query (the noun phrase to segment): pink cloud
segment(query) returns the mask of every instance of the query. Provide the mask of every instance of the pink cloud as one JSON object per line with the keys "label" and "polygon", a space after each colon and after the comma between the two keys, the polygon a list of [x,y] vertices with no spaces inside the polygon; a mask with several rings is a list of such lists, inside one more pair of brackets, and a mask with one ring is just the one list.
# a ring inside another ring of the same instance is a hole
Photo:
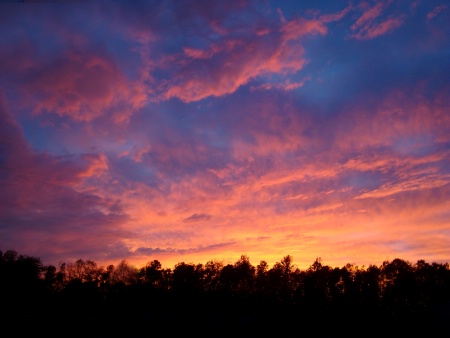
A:
{"label": "pink cloud", "polygon": [[400,15],[395,17],[390,17],[384,20],[380,20],[385,9],[390,5],[392,1],[380,1],[370,8],[363,8],[364,12],[351,27],[353,38],[363,40],[369,40],[388,33],[394,30],[402,25],[404,21],[404,15]]}
{"label": "pink cloud", "polygon": [[364,33],[360,32],[356,37],[362,39],[372,39],[376,37],[387,33],[394,30],[402,25],[404,20],[402,16],[397,18],[390,18],[376,25],[374,25],[367,29]]}
{"label": "pink cloud", "polygon": [[341,170],[356,170],[362,172],[377,172],[385,176],[382,184],[374,189],[365,190],[355,196],[354,199],[379,198],[385,198],[399,194],[400,195],[410,192],[426,191],[432,189],[445,187],[450,184],[450,175],[440,172],[440,168],[445,161],[449,158],[449,152],[434,154],[417,158],[412,156],[393,154],[361,154],[359,157],[351,159],[342,166]]}
{"label": "pink cloud", "polygon": [[[0,215],[2,222],[2,238],[0,238],[0,246],[13,248],[42,256],[51,255],[79,250],[85,250],[98,256],[110,241],[120,241],[125,234],[120,226],[127,219],[118,200],[98,195],[91,189],[86,189],[85,180],[96,177],[107,169],[104,155],[87,154],[79,156],[54,156],[44,153],[37,153],[28,146],[21,129],[8,109],[6,99],[0,97],[0,139],[1,143],[0,154],[2,161],[0,168],[0,188],[1,192]],[[114,226],[114,231],[110,230]]]}
{"label": "pink cloud", "polygon": [[[300,264],[310,264],[309,260],[316,254],[323,255],[331,264],[339,264],[345,258],[335,254],[338,252],[354,259],[363,264],[379,259],[379,255],[387,254],[385,249],[370,245],[372,252],[355,247],[354,250],[363,250],[357,257],[351,254],[354,243],[355,237],[369,241],[376,239],[380,245],[387,238],[397,238],[406,229],[398,224],[406,215],[397,213],[405,207],[405,203],[397,203],[388,207],[384,204],[363,203],[359,200],[355,201],[326,199],[316,206],[303,211],[300,206],[313,197],[312,190],[303,190],[310,198],[289,199],[293,207],[282,214],[277,214],[274,208],[268,208],[265,202],[276,206],[283,197],[280,193],[280,185],[271,190],[265,182],[261,185],[266,188],[254,191],[246,184],[238,183],[228,195],[219,195],[208,193],[208,200],[198,201],[199,205],[207,203],[207,210],[217,210],[219,215],[226,213],[231,222],[226,222],[223,217],[215,217],[212,228],[209,233],[207,227],[196,227],[203,235],[208,234],[208,238],[218,238],[220,233],[232,239],[234,246],[220,252],[207,251],[196,257],[197,261],[214,257],[220,259],[234,259],[242,249],[255,260],[264,259],[274,262],[287,251],[298,257],[302,257]],[[248,238],[257,236],[262,230],[266,236],[265,245],[277,248],[269,253]],[[296,238],[284,238],[289,231],[302,234],[306,239],[300,241]],[[427,208],[426,198],[422,190],[417,190],[415,197],[422,196],[420,200],[423,208]],[[179,255],[163,255],[163,262],[176,260]],[[408,202],[408,211],[414,208],[412,197]],[[428,201],[442,205],[438,198]],[[196,194],[189,194],[194,200],[201,196]],[[226,232],[220,231],[223,226],[227,228]],[[333,196],[328,190],[324,195]],[[180,198],[184,195],[175,195],[171,197]],[[195,246],[196,241],[192,239],[191,245]],[[183,255],[184,259],[192,256]],[[192,187],[199,183],[194,181]],[[366,226],[361,229],[361,223]],[[395,254],[394,250],[389,254]]]}
{"label": "pink cloud", "polygon": [[[177,131],[169,128],[162,131],[166,142],[156,143],[140,141],[142,147],[126,155],[148,168],[153,168],[156,157],[161,166],[157,178],[161,183],[157,186],[137,181],[112,184],[105,180],[114,165],[100,155],[86,156],[88,163],[76,171],[78,184],[91,178],[97,180],[94,191],[97,196],[109,196],[111,206],[118,200],[130,218],[117,225],[124,237],[118,241],[109,233],[108,242],[124,244],[122,248],[129,261],[140,266],[148,260],[147,253],[169,266],[182,260],[205,261],[214,258],[234,261],[244,252],[256,261],[263,259],[273,263],[288,252],[299,259],[298,264],[308,266],[317,255],[325,257],[328,263],[342,265],[350,257],[361,264],[383,261],[385,255],[401,252],[392,247],[386,248],[386,238],[403,238],[405,243],[417,243],[424,239],[434,240],[430,234],[422,234],[404,238],[406,220],[410,229],[419,230],[421,213],[436,217],[448,210],[449,177],[439,172],[442,161],[448,161],[448,154],[421,156],[406,153],[400,156],[393,147],[396,140],[423,133],[448,141],[448,100],[445,89],[433,99],[426,99],[417,87],[413,100],[405,90],[393,91],[373,105],[367,105],[368,97],[359,98],[348,112],[337,119],[328,122],[332,129],[323,126],[323,133],[331,133],[336,137],[327,147],[321,148],[323,135],[305,137],[303,133],[310,128],[312,117],[295,114],[287,101],[282,106],[272,97],[261,99],[258,105],[240,105],[242,111],[257,111],[259,115],[242,116],[240,126],[233,131],[230,153],[226,163],[211,167],[202,165],[211,155],[211,150],[198,138],[186,143]],[[374,187],[361,189],[344,180],[348,175],[377,174],[381,180]],[[446,227],[443,222],[432,220],[428,226],[438,231]],[[423,250],[408,250],[408,257],[420,257]],[[305,154],[310,147],[321,149],[319,154]],[[262,232],[266,236],[263,247],[256,239]],[[196,169],[179,173],[177,167]],[[365,247],[355,246],[355,240],[365,243]],[[86,238],[86,243],[93,246],[96,241]],[[83,191],[88,191],[89,184],[82,184]],[[301,234],[300,240],[287,234]],[[269,253],[265,250],[267,246],[276,248]]]}
{"label": "pink cloud", "polygon": [[[141,58],[135,81],[128,80],[121,68],[105,54],[84,47],[45,62],[22,56],[33,53],[21,53],[21,62],[6,58],[1,70],[14,69],[8,76],[33,75],[23,91],[30,100],[29,107],[42,100],[35,110],[37,114],[52,113],[78,121],[91,121],[88,135],[77,136],[77,150],[96,145],[103,152],[68,156],[55,156],[30,149],[16,121],[5,109],[1,113],[0,136],[2,161],[0,184],[8,202],[0,205],[2,221],[12,219],[23,241],[14,237],[14,243],[28,244],[34,250],[51,245],[58,254],[70,253],[104,261],[125,257],[135,264],[144,264],[150,255],[166,264],[188,259],[198,262],[214,258],[234,261],[244,252],[254,260],[264,259],[272,263],[289,253],[299,258],[299,264],[306,267],[318,256],[325,257],[326,263],[340,265],[356,258],[363,263],[377,263],[398,252],[388,239],[395,238],[404,243],[431,250],[433,242],[441,244],[434,234],[420,232],[425,214],[426,228],[438,231],[448,228],[449,177],[442,163],[448,163],[449,153],[434,154],[433,146],[446,147],[449,141],[448,87],[432,99],[425,97],[423,88],[393,91],[383,98],[353,96],[347,111],[334,111],[328,115],[315,114],[308,105],[298,105],[304,99],[285,97],[286,91],[301,87],[308,78],[295,82],[306,63],[303,39],[328,33],[324,23],[342,19],[348,13],[346,9],[338,13],[320,16],[318,20],[286,20],[280,10],[281,22],[278,26],[254,27],[253,32],[221,28],[221,20],[210,22],[216,32],[214,43],[167,48],[170,52],[158,54],[157,30],[135,35],[137,59]],[[145,103],[150,92],[158,99],[178,98],[186,102],[193,102],[209,96],[224,96],[247,84],[253,88],[252,99],[243,96],[234,104],[227,101],[224,110],[205,117],[209,122],[192,119],[186,124],[171,115],[174,106],[189,115],[194,105],[184,106],[172,102],[148,109],[149,119],[136,115],[135,125],[125,132],[110,128],[100,116],[126,117]],[[352,27],[354,38],[369,39],[388,33],[403,23],[403,17],[384,17],[389,2],[371,4]],[[105,136],[116,132],[124,139],[111,145]],[[409,257],[420,256],[421,249],[410,249]],[[152,71],[161,76],[160,83],[152,78]],[[225,136],[207,136],[224,131]],[[4,242],[10,240],[12,236],[0,238]],[[156,127],[147,129],[150,120]],[[108,257],[102,256],[101,251],[110,253]]]}
{"label": "pink cloud", "polygon": [[[388,94],[375,106],[375,112],[368,109],[364,100],[371,101],[370,97],[366,97],[355,100],[353,109],[341,115],[337,123],[345,125],[349,120],[353,121],[351,130],[337,131],[336,141],[342,151],[351,149],[361,151],[368,148],[387,147],[394,147],[401,153],[401,141],[407,142],[408,138],[414,139],[417,147],[423,146],[437,141],[441,142],[448,142],[450,133],[450,118],[447,113],[449,105],[448,99],[444,93],[449,90],[448,86],[444,87],[431,101],[423,95],[423,85],[419,85],[412,89],[413,94],[397,89]],[[412,152],[414,144],[410,144],[407,148]]]}
{"label": "pink cloud", "polygon": [[381,187],[372,191],[364,193],[356,197],[356,199],[375,198],[383,198],[394,195],[411,191],[437,188],[447,186],[450,182],[450,175],[439,175],[435,174],[433,175],[429,175],[426,177],[411,178],[411,179],[398,183],[393,184],[391,183],[385,184]]}
{"label": "pink cloud", "polygon": [[437,16],[437,15],[443,11],[447,10],[448,6],[449,5],[442,5],[434,8],[433,11],[429,12],[427,15],[427,19],[430,20]]}
{"label": "pink cloud", "polygon": [[92,177],[101,176],[106,170],[107,172],[109,168],[108,161],[106,155],[101,153],[101,154],[96,155],[98,154],[92,155],[94,154],[85,155],[84,154],[83,159],[87,160],[89,164],[85,169],[84,171],[80,172],[77,176],[81,178],[88,178]]}
{"label": "pink cloud", "polygon": [[280,29],[281,32],[283,32],[283,43],[287,43],[292,40],[295,40],[303,36],[310,34],[319,34],[323,35],[327,33],[327,29],[324,25],[322,21],[318,20],[308,20],[301,18],[290,21],[286,22]]}
{"label": "pink cloud", "polygon": [[368,8],[363,8],[364,12],[365,13],[358,18],[358,19],[351,27],[352,30],[363,29],[369,25],[382,14],[383,10],[389,5],[391,1],[381,1],[377,3],[371,8],[367,9]]}
{"label": "pink cloud", "polygon": [[[176,97],[186,102],[198,101],[209,96],[220,96],[232,93],[241,86],[247,84],[251,80],[271,74],[279,74],[284,76],[295,73],[303,67],[307,60],[303,57],[304,51],[300,39],[311,34],[326,34],[327,30],[321,21],[313,20],[297,19],[281,25],[280,29],[269,34],[259,35],[258,34],[239,39],[225,39],[224,43],[212,45],[209,49],[203,50],[185,47],[184,54],[188,59],[173,60],[172,55],[163,66],[168,68],[175,63],[181,65],[181,69],[174,74],[174,78],[169,80],[164,84],[165,88],[161,97],[165,99]],[[296,86],[300,88],[300,84],[286,84],[285,88]],[[218,63],[222,67],[217,67]]]}
{"label": "pink cloud", "polygon": [[[0,57],[8,73],[15,72],[7,76],[22,79],[19,89],[24,98],[21,104],[27,108],[32,108],[33,114],[50,113],[65,116],[77,121],[90,121],[98,117],[108,114],[117,122],[121,122],[125,120],[136,110],[143,106],[147,99],[147,91],[143,85],[136,81],[128,81],[117,65],[106,56],[87,50],[67,51],[49,60],[40,57],[35,47],[31,45],[25,45],[15,50],[3,53]],[[37,53],[38,57],[30,58]],[[15,57],[18,52],[20,57]]]}
{"label": "pink cloud", "polygon": [[341,11],[336,13],[326,14],[320,15],[320,20],[325,23],[331,22],[338,21],[342,19],[352,10],[352,6],[348,6]]}
{"label": "pink cloud", "polygon": [[[112,114],[120,120],[119,114],[130,115],[130,110],[139,108],[145,102],[145,93],[137,87],[129,89],[127,82],[119,69],[110,61],[100,56],[75,53],[71,52],[45,68],[40,70],[38,74],[26,87],[29,93],[33,92],[39,99],[34,109],[35,114],[45,111],[54,112],[59,115],[67,115],[78,121],[88,121],[104,114],[109,110],[116,111]],[[126,102],[126,106],[119,112],[115,108]]]}
{"label": "pink cloud", "polygon": [[[420,218],[423,213],[438,215],[448,208],[445,199],[449,194],[448,185],[443,182],[449,178],[438,173],[439,162],[447,160],[448,154],[421,157],[407,156],[399,157],[389,153],[370,153],[371,145],[364,140],[360,155],[344,162],[341,159],[356,148],[342,149],[340,142],[317,156],[301,156],[301,152],[287,160],[284,155],[302,147],[289,148],[289,140],[301,131],[300,122],[294,120],[292,128],[284,128],[286,142],[267,149],[264,143],[249,150],[245,159],[240,154],[222,168],[196,172],[182,177],[164,189],[155,189],[143,183],[127,184],[122,193],[118,193],[132,218],[126,225],[128,232],[139,234],[126,239],[128,259],[138,265],[145,264],[147,252],[167,266],[183,260],[205,261],[214,258],[234,261],[243,251],[256,261],[263,258],[273,264],[287,252],[299,258],[299,263],[308,266],[317,254],[325,257],[329,264],[344,265],[349,257],[360,264],[383,261],[385,254],[399,254],[395,247],[386,248],[386,238],[402,238],[406,244],[431,238],[429,234],[412,235],[404,239],[406,219],[410,230],[416,233],[420,228]],[[350,172],[375,172],[384,176],[384,181],[368,192],[339,181]],[[355,128],[362,128],[361,134],[348,133],[347,142],[359,143],[359,137],[367,131],[372,119],[358,119]],[[442,222],[434,221],[427,226],[439,230],[446,226]],[[422,250],[407,251],[408,257],[421,257]],[[400,130],[392,123],[384,123],[384,129],[393,128],[393,135]],[[263,247],[256,239],[262,232],[265,236]],[[284,124],[274,119],[274,132]],[[265,167],[264,162],[270,156],[272,166]],[[435,109],[435,103],[428,102],[428,109]],[[164,151],[170,159],[171,151],[169,146]],[[276,248],[269,253],[265,250],[267,246]],[[361,109],[355,109],[353,117],[361,113]],[[384,111],[384,103],[380,101],[380,111]],[[224,244],[222,250],[215,250],[216,246]],[[287,234],[302,234],[300,238]],[[354,243],[366,243],[363,248]],[[187,159],[195,155],[186,153]],[[405,105],[404,100],[396,103]],[[269,136],[266,144],[271,145]],[[268,118],[262,113],[261,119]]]}
{"label": "pink cloud", "polygon": [[208,50],[203,50],[192,48],[187,47],[183,48],[183,50],[187,57],[195,59],[208,59],[212,57],[223,50],[227,50],[230,51],[236,43],[239,43],[239,41],[235,41],[231,40],[227,42],[225,46],[216,45],[212,45]]}

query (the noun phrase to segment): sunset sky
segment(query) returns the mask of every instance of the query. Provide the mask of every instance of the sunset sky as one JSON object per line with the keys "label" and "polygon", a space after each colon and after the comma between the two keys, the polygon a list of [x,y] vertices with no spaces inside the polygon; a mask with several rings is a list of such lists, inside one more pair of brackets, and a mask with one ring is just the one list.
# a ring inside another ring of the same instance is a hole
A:
{"label": "sunset sky", "polygon": [[204,263],[214,259],[232,264],[244,253],[254,266],[264,259],[271,265],[289,254],[300,269],[307,268],[318,256],[329,266],[380,264],[393,259],[450,262],[450,3],[445,1],[173,1],[124,1],[25,3],[0,3],[0,250],[41,257],[45,265],[90,258],[100,264],[117,264],[123,259],[139,267],[156,258],[167,268],[178,262]]}

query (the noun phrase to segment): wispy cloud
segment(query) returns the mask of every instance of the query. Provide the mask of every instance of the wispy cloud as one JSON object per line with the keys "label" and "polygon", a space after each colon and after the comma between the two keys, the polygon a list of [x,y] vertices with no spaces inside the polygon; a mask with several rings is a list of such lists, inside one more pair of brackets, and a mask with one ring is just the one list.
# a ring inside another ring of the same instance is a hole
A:
{"label": "wispy cloud", "polygon": [[[189,58],[181,60],[182,55],[176,55],[168,57],[161,66],[167,68],[176,65],[176,71],[171,79],[166,81],[163,87],[161,97],[167,99],[175,97],[187,102],[197,101],[210,96],[221,96],[233,93],[240,87],[259,77],[263,77],[272,74],[293,74],[302,69],[306,61],[303,56],[304,52],[300,39],[308,35],[326,34],[327,30],[323,23],[318,21],[300,19],[287,22],[283,24],[269,33],[262,35],[255,33],[255,28],[250,26],[247,33],[235,38],[223,37],[221,42],[212,45],[207,49],[202,50],[188,47],[183,48],[184,54]],[[296,85],[285,82],[284,88],[292,87]],[[297,88],[301,86],[298,82]]]}
{"label": "wispy cloud", "polygon": [[432,11],[427,14],[427,19],[430,20],[437,16],[438,15],[442,12],[446,10],[448,10],[448,5],[442,5],[435,7]]}
{"label": "wispy cloud", "polygon": [[183,219],[183,222],[188,223],[194,222],[205,221],[209,220],[211,217],[211,215],[205,214],[199,214],[195,213],[188,217]]}
{"label": "wispy cloud", "polygon": [[401,26],[405,19],[404,15],[398,15],[394,17],[385,17],[384,14],[392,1],[381,1],[376,3],[371,7],[361,6],[364,12],[351,27],[352,32],[352,37],[357,39],[366,40],[372,39],[390,32]]}

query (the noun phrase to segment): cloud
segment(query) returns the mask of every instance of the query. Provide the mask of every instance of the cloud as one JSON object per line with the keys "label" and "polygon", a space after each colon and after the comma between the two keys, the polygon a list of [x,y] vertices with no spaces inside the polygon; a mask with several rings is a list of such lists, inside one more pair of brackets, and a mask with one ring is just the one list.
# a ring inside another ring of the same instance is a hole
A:
{"label": "cloud", "polygon": [[56,253],[71,254],[82,248],[96,258],[101,256],[108,243],[118,241],[127,236],[125,231],[119,226],[127,221],[128,217],[122,208],[120,201],[113,198],[104,198],[92,192],[84,191],[83,185],[84,179],[92,177],[107,169],[103,164],[104,156],[91,154],[79,156],[54,156],[47,154],[34,152],[28,145],[19,126],[9,112],[6,100],[3,96],[0,106],[0,137],[2,146],[0,150],[0,187],[1,191],[0,216],[1,247],[7,247],[48,258]]}
{"label": "cloud", "polygon": [[105,154],[99,153],[101,154],[87,154],[83,155],[83,158],[89,161],[90,165],[87,167],[85,171],[78,174],[78,177],[85,178],[93,177],[102,175],[103,172],[108,171],[108,160]]}
{"label": "cloud", "polygon": [[430,20],[437,16],[440,13],[448,9],[448,5],[442,5],[440,6],[435,7],[432,11],[427,14],[427,19]]}
{"label": "cloud", "polygon": [[151,256],[157,254],[175,253],[177,251],[176,250],[171,248],[165,249],[157,248],[145,247],[141,247],[134,251],[136,252],[133,253],[142,255]]}
{"label": "cloud", "polygon": [[[71,19],[59,24],[53,20],[44,18],[58,16],[50,6],[48,12],[36,14],[43,17],[42,24],[35,26],[36,35],[27,35],[23,29],[13,28],[10,33],[12,41],[0,41],[3,47],[0,53],[0,71],[4,74],[3,83],[13,91],[9,91],[22,98],[19,107],[35,114],[55,114],[62,117],[68,117],[75,121],[88,122],[105,115],[119,123],[126,121],[135,112],[144,106],[147,101],[149,90],[140,80],[126,73],[128,67],[118,63],[116,56],[103,45],[97,44],[80,27],[70,27]],[[23,13],[32,23],[34,16],[26,8]],[[40,42],[39,36],[48,35],[45,45]],[[75,10],[70,16],[74,21],[79,13]],[[129,57],[134,56],[129,52]]]}
{"label": "cloud", "polygon": [[446,177],[438,177],[436,181],[436,177],[432,177],[419,179],[410,181],[392,184],[385,184],[379,189],[374,190],[360,195],[356,197],[356,199],[375,198],[383,198],[394,195],[400,193],[404,193],[408,191],[413,191],[417,190],[430,189],[440,187],[447,185],[450,181],[450,175]]}
{"label": "cloud", "polygon": [[394,30],[402,25],[404,21],[404,17],[398,17],[396,18],[389,18],[380,23],[369,28],[363,33],[361,31],[354,37],[361,39],[372,39],[381,35],[383,35]]}
{"label": "cloud", "polygon": [[[388,255],[405,252],[412,257],[424,252],[437,253],[432,244],[444,246],[437,237],[448,238],[450,116],[449,111],[448,85],[442,71],[448,63],[441,47],[448,43],[440,18],[426,13],[443,14],[435,6],[422,4],[413,10],[410,5],[390,1],[353,3],[342,9],[342,4],[323,4],[310,11],[298,4],[247,2],[187,2],[165,1],[155,5],[139,2],[129,5],[118,3],[66,9],[32,12],[1,13],[0,27],[9,33],[0,36],[0,85],[8,98],[0,112],[0,246],[14,245],[46,259],[88,258],[107,263],[124,258],[137,265],[151,258],[163,258],[166,264],[188,259],[196,262],[217,258],[233,262],[242,254],[273,263],[289,253],[306,267],[319,255],[332,265],[353,260],[380,262]],[[391,238],[398,238],[400,245],[390,245]],[[376,39],[372,44],[358,41]]]}
{"label": "cloud", "polygon": [[[381,225],[384,216],[390,219],[404,208],[410,212],[414,209],[413,196],[424,204],[418,209],[428,208],[427,193],[439,191],[443,197],[448,189],[447,154],[436,148],[438,141],[444,146],[448,140],[445,90],[431,98],[417,95],[411,100],[404,90],[397,89],[376,100],[366,96],[354,100],[351,109],[336,111],[337,115],[317,122],[310,112],[300,114],[287,101],[280,105],[281,93],[269,93],[252,105],[241,99],[239,109],[228,101],[230,113],[222,118],[217,115],[184,121],[180,128],[167,113],[160,121],[153,114],[147,119],[156,125],[153,130],[141,118],[138,125],[150,135],[147,139],[132,133],[128,141],[134,140],[141,146],[116,160],[102,153],[85,157],[94,168],[82,167],[78,172],[90,172],[90,178],[109,184],[96,184],[96,194],[118,200],[126,214],[133,216],[119,227],[124,233],[126,254],[138,265],[150,256],[163,259],[166,264],[188,259],[196,262],[209,259],[218,254],[220,258],[234,260],[237,251],[274,262],[287,253],[311,257],[305,264],[324,253],[340,262],[321,240],[326,233],[332,232],[343,241],[341,248],[350,251],[347,237],[361,232],[361,224],[370,224],[382,234],[397,234]],[[203,137],[214,117],[214,124],[224,129],[238,117],[240,122],[228,139]],[[268,237],[266,245],[278,248],[268,257],[258,245],[244,239],[261,237],[261,233]],[[232,140],[231,145],[218,162],[211,159],[217,143]],[[281,241],[280,236],[288,231],[301,232],[308,240],[299,245],[298,240]],[[389,223],[397,232],[402,218],[396,216]],[[235,243],[216,250],[207,243]],[[320,133],[306,133],[310,128],[320,121]],[[408,141],[411,137],[424,143],[425,149]],[[109,175],[114,175],[115,185],[103,179]],[[439,198],[433,202],[438,206],[434,212],[438,213],[442,205]],[[431,135],[431,138],[414,138],[418,135]],[[249,114],[232,116],[235,111]],[[77,180],[88,179],[77,173]],[[128,127],[132,131],[136,129],[132,122]],[[214,223],[206,222],[214,214]],[[321,134],[328,135],[325,142]],[[370,235],[360,234],[364,239]],[[139,152],[139,158],[132,159]]]}
{"label": "cloud", "polygon": [[320,20],[325,23],[331,22],[338,21],[342,20],[347,14],[351,12],[352,8],[352,7],[350,4],[349,6],[345,8],[339,12],[335,13],[325,14],[320,15]]}
{"label": "cloud", "polygon": [[188,223],[205,221],[209,220],[211,217],[211,215],[205,214],[198,214],[196,213],[184,219],[183,220],[184,223]]}
{"label": "cloud", "polygon": [[312,79],[309,76],[301,81],[296,82],[292,82],[292,84],[290,80],[287,80],[283,83],[276,83],[272,84],[268,83],[264,83],[260,85],[256,86],[252,86],[250,87],[251,91],[260,90],[269,90],[274,89],[288,91],[303,87],[304,83]]}
{"label": "cloud", "polygon": [[388,33],[394,30],[402,25],[405,19],[404,15],[399,15],[381,20],[380,19],[384,12],[391,3],[393,1],[381,1],[378,2],[370,8],[363,8],[364,12],[351,27],[353,32],[351,36],[356,39],[363,40],[369,40]]}
{"label": "cloud", "polygon": [[218,249],[230,246],[237,244],[234,242],[229,242],[225,243],[221,243],[213,244],[205,246],[199,246],[191,248],[184,248],[180,249],[168,248],[164,249],[156,248],[155,249],[142,247],[137,249],[135,253],[139,254],[143,254],[150,255],[148,254],[169,253],[178,253],[182,254],[189,253],[194,253],[206,251],[207,252]]}
{"label": "cloud", "polygon": [[[133,256],[142,260],[149,259],[148,255],[153,259],[163,260],[167,261],[170,260],[172,264],[170,265],[174,265],[178,263],[183,260],[173,260],[168,257],[178,257],[182,256],[187,258],[188,257],[192,257],[192,255],[198,256],[200,254],[205,253],[208,255],[210,255],[217,251],[226,249],[235,246],[237,242],[225,242],[223,243],[217,243],[204,246],[205,245],[200,245],[195,247],[187,248],[172,248],[174,247],[163,248],[155,247],[157,248],[147,247],[140,247],[133,251],[129,251],[129,255]],[[194,263],[200,263],[197,259]],[[205,259],[208,260],[212,258],[210,257]]]}
{"label": "cloud", "polygon": [[354,30],[363,28],[364,29],[369,25],[382,14],[383,10],[387,8],[389,5],[391,1],[380,1],[370,8],[364,8],[365,6],[363,7],[364,11],[364,14],[360,16],[356,22],[352,25],[351,29]]}
{"label": "cloud", "polygon": [[[263,78],[272,74],[278,74],[285,76],[298,72],[305,64],[307,60],[303,57],[304,51],[300,40],[307,35],[326,34],[327,29],[322,22],[317,20],[296,19],[283,24],[277,29],[262,35],[255,34],[253,28],[249,28],[247,33],[236,38],[222,37],[221,42],[212,44],[206,49],[201,50],[188,47],[183,48],[183,55],[176,55],[168,57],[161,66],[167,69],[174,68],[174,71],[169,71],[172,75],[171,79],[163,82],[161,98],[168,99],[176,97],[185,102],[198,101],[210,96],[221,96],[233,93],[240,87],[258,78]],[[303,83],[295,83],[285,82],[284,89],[292,89],[300,87]]]}
{"label": "cloud", "polygon": [[27,76],[28,81],[24,85],[25,91],[35,104],[34,113],[51,112],[62,116],[66,115],[77,121],[88,121],[103,115],[106,111],[110,111],[112,116],[119,121],[127,118],[131,112],[141,107],[145,101],[145,94],[137,87],[130,86],[117,66],[109,60],[101,56],[76,52],[66,52],[63,56],[46,65],[40,64],[35,64],[32,76]]}

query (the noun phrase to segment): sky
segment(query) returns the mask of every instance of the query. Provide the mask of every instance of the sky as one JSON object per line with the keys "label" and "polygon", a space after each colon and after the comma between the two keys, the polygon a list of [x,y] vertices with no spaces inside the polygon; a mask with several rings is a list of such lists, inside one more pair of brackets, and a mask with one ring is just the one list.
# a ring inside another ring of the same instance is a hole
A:
{"label": "sky", "polygon": [[74,1],[18,2],[0,3],[0,249],[40,257],[46,265],[91,258],[99,264],[117,264],[124,259],[138,268],[157,258],[168,269],[179,262],[202,263],[212,260],[233,263],[245,254],[255,266],[263,259],[271,265],[290,254],[299,268],[306,269],[318,256],[329,266],[380,264],[395,259],[450,262],[450,5],[447,0],[395,1],[173,1]]}

